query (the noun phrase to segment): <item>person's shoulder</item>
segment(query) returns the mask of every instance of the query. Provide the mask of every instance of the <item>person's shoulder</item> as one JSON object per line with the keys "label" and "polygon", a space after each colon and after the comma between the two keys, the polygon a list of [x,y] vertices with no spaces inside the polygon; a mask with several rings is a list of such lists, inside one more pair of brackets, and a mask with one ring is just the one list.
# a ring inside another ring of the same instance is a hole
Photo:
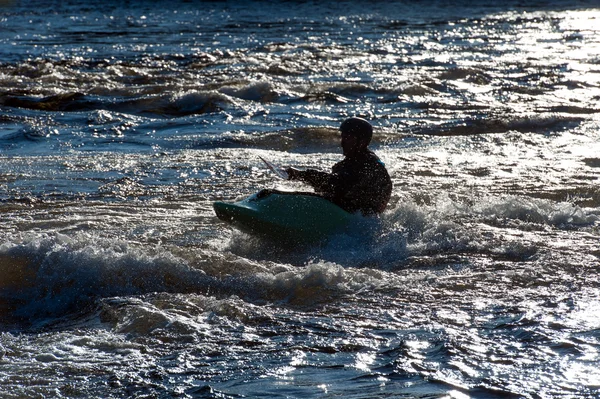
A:
{"label": "person's shoulder", "polygon": [[385,167],[385,164],[372,150],[368,149],[365,153],[364,157],[367,162],[367,163],[376,164]]}
{"label": "person's shoulder", "polygon": [[371,169],[376,165],[381,166],[385,168],[385,164],[381,160],[374,152],[368,149],[363,152],[352,157],[346,157],[341,161],[334,165],[334,169],[352,168],[357,169],[367,168]]}
{"label": "person's shoulder", "polygon": [[368,149],[365,152],[365,157],[369,158],[370,159],[376,159],[378,160],[379,158],[372,150]]}

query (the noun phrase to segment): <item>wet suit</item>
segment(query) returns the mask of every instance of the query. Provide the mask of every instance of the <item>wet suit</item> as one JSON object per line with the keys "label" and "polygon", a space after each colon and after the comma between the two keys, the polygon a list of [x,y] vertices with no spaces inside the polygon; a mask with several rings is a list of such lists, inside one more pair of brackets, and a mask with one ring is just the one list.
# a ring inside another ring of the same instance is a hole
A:
{"label": "wet suit", "polygon": [[392,182],[383,162],[370,150],[366,149],[351,157],[347,157],[333,166],[331,173],[310,169],[303,171],[297,171],[291,180],[299,180],[307,183],[313,187],[317,193],[349,212],[354,213],[359,211],[364,215],[371,215],[383,212],[390,198],[392,189]]}

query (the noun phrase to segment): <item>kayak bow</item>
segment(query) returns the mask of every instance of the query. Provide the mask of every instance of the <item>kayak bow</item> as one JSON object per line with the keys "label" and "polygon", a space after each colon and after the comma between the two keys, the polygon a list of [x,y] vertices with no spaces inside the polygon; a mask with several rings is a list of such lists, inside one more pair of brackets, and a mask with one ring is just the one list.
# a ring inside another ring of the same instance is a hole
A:
{"label": "kayak bow", "polygon": [[307,243],[313,243],[325,240],[332,235],[343,230],[354,216],[320,196],[310,193],[300,193],[263,190],[253,195],[237,202],[223,202],[217,201],[213,205],[217,217],[244,232],[265,237],[279,241],[285,241]]}

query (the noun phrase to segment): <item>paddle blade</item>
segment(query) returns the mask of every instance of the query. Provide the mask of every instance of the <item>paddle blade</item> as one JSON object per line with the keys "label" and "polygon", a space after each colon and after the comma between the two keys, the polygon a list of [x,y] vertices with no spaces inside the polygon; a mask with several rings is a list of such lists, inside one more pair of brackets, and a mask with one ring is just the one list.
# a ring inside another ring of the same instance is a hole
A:
{"label": "paddle blade", "polygon": [[288,174],[285,170],[278,166],[268,161],[262,157],[258,156],[272,172],[277,176],[282,179],[286,180],[290,179]]}

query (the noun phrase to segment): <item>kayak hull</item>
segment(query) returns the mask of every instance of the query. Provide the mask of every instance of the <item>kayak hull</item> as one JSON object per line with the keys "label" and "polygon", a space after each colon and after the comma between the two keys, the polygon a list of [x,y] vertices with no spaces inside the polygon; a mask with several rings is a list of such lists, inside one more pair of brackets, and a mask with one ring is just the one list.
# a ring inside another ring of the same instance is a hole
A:
{"label": "kayak hull", "polygon": [[240,201],[234,202],[223,202],[217,201],[213,205],[217,217],[244,232],[269,238],[274,240],[303,243],[312,243],[326,240],[330,236],[343,230],[350,222],[353,216],[329,201],[319,196],[307,194],[278,192],[268,192],[262,191]]}

